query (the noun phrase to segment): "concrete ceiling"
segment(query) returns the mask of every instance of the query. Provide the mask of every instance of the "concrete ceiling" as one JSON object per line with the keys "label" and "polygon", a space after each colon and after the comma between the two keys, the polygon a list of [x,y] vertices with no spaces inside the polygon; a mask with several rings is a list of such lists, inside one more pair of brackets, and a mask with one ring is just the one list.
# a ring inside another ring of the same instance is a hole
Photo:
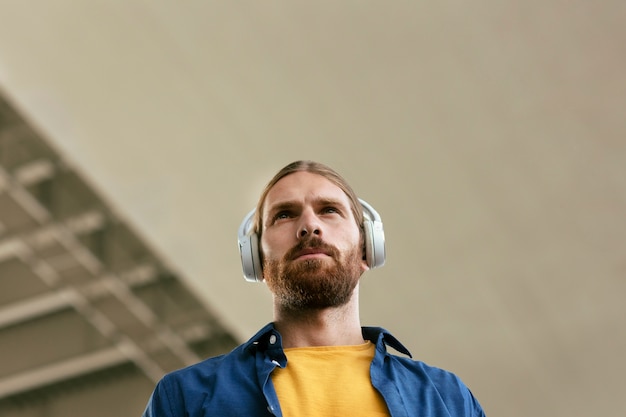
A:
{"label": "concrete ceiling", "polygon": [[83,2],[62,0],[33,2],[3,1],[0,17],[0,86],[5,94],[160,255],[196,291],[242,341],[271,318],[270,296],[263,285],[247,284],[241,276],[235,233],[242,217],[253,206],[262,186],[276,170],[295,159],[315,159],[337,168],[383,216],[389,253],[387,266],[366,274],[361,291],[363,323],[388,327],[420,360],[455,371],[467,382],[490,415],[525,416],[623,415],[626,409],[621,397],[625,391],[626,247],[626,103],[625,6],[623,2],[493,1],[465,2],[189,2],[125,0]]}
{"label": "concrete ceiling", "polygon": [[10,417],[43,415],[51,417],[73,415],[72,408],[95,417],[94,408],[100,416],[139,415],[145,407],[146,400],[164,373],[232,349],[238,343],[221,321],[178,275],[166,265],[134,231],[132,226],[117,216],[80,175],[0,96],[0,415]]}

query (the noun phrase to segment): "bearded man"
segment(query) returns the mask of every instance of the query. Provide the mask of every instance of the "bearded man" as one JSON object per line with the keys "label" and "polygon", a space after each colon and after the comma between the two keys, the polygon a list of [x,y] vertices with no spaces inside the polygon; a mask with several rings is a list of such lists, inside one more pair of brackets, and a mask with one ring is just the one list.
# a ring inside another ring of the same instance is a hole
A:
{"label": "bearded man", "polygon": [[[482,408],[467,387],[452,373],[411,359],[408,350],[385,329],[360,326],[358,293],[360,277],[367,270],[385,264],[384,235],[379,215],[369,204],[358,198],[343,177],[329,167],[313,161],[296,161],[282,168],[268,184],[262,193],[256,208],[244,220],[238,233],[244,277],[251,281],[264,281],[273,295],[274,320],[246,342],[231,352],[166,375],[157,385],[144,412],[144,417],[257,416],[311,417],[328,416],[387,416],[484,417]],[[388,346],[409,357],[389,353]]]}

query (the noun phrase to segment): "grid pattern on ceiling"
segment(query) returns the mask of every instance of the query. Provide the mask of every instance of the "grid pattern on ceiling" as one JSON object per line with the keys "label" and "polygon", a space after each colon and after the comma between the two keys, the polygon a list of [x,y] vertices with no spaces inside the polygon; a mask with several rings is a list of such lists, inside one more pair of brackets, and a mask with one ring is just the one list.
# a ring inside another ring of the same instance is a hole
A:
{"label": "grid pattern on ceiling", "polygon": [[166,372],[198,361],[203,357],[227,351],[236,345],[236,341],[204,304],[186,287],[179,277],[98,194],[89,183],[24,120],[6,100],[0,97],[0,401],[32,395],[50,388],[67,386],[69,381],[82,381],[90,375],[102,375],[126,365],[135,368],[154,383]]}

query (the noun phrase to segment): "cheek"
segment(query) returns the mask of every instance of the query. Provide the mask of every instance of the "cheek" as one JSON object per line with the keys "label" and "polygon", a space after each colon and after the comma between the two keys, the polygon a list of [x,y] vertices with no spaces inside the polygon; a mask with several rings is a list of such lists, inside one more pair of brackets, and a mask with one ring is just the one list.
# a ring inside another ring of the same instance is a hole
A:
{"label": "cheek", "polygon": [[262,237],[260,241],[260,245],[259,250],[261,254],[262,259],[278,259],[282,258],[282,256],[290,247],[284,236],[280,237],[273,234],[265,233]]}
{"label": "cheek", "polygon": [[272,256],[271,250],[268,248],[270,248],[267,243],[267,241],[265,238],[261,238],[259,242],[259,249],[260,255],[262,260]]}
{"label": "cheek", "polygon": [[334,246],[341,252],[341,256],[344,261],[353,256],[358,256],[359,259],[365,259],[365,251],[363,241],[358,234],[356,235],[351,235],[347,236],[343,239],[334,243]]}

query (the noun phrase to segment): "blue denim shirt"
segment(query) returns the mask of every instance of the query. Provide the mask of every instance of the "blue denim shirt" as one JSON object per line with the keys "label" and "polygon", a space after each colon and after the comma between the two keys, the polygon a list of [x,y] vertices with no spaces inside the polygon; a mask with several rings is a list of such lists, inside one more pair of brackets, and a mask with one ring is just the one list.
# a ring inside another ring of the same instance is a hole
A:
{"label": "blue denim shirt", "polygon": [[[248,341],[227,354],[211,358],[186,368],[168,374],[157,384],[142,417],[205,417],[210,416],[231,417],[261,417],[282,416],[277,396],[271,380],[271,373],[277,366],[286,367],[287,360],[282,348],[281,336],[271,322]],[[363,337],[376,345],[376,352],[372,362],[370,373],[373,386],[382,394],[392,417],[420,416],[425,417],[485,417],[482,408],[469,390],[457,376],[444,370],[432,367],[410,358],[393,355],[387,352],[387,345],[410,357],[409,351],[387,331],[381,328],[363,327]]]}

